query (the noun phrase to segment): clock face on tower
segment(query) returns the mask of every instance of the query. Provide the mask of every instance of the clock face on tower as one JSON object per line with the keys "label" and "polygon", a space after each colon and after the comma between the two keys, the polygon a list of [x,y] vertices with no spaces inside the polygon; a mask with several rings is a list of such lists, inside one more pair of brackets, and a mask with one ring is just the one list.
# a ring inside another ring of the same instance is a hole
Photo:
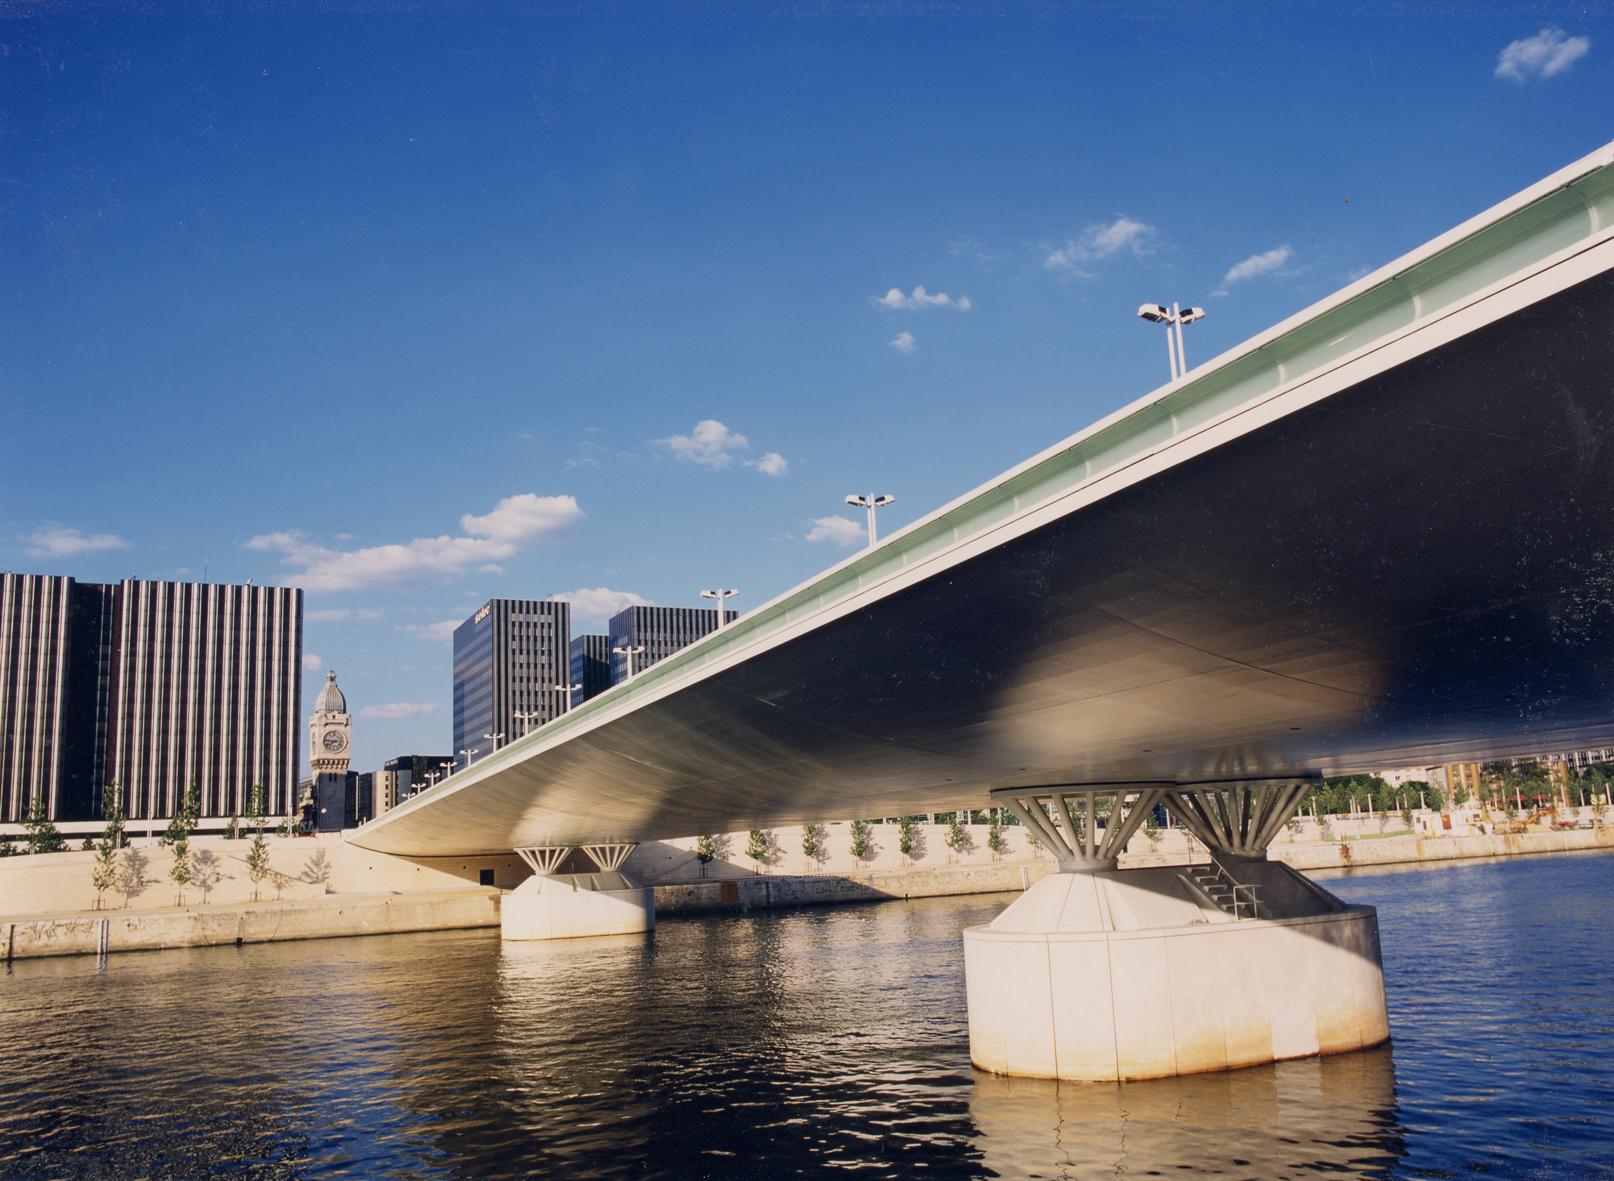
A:
{"label": "clock face on tower", "polygon": [[339,752],[346,746],[345,736],[338,730],[328,730],[323,734],[322,745],[326,751],[334,753]]}

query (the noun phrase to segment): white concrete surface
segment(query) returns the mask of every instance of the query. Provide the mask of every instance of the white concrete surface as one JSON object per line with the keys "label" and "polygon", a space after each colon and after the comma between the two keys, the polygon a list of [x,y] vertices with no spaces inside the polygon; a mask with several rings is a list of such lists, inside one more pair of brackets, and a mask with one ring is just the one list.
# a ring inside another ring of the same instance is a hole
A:
{"label": "white concrete surface", "polygon": [[1141,1079],[1212,1071],[1373,1046],[1389,1038],[1376,917],[1372,908],[1345,906],[1279,863],[1255,862],[1233,866],[1241,881],[1257,881],[1262,888],[1264,918],[1237,920],[1205,906],[1171,868],[1047,875],[990,925],[965,931],[966,986],[972,1061],[993,1073],[1081,1081]]}
{"label": "white concrete surface", "polygon": [[500,913],[501,936],[506,940],[537,940],[645,933],[655,929],[655,901],[653,888],[636,886],[617,872],[549,877],[533,875],[503,898]]}

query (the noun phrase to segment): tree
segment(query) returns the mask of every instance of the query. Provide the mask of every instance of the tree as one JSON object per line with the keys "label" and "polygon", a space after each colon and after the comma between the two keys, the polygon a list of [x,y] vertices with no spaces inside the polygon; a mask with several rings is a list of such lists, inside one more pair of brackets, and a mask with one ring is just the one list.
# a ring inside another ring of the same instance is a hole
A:
{"label": "tree", "polygon": [[867,860],[875,851],[871,835],[871,826],[868,820],[854,820],[851,824],[851,839],[850,850],[854,857],[860,861]]}
{"label": "tree", "polygon": [[1002,855],[1006,851],[1007,843],[998,819],[994,816],[988,826],[987,839],[986,843],[994,859]]}
{"label": "tree", "polygon": [[193,782],[160,841],[170,848],[174,860],[169,875],[177,886],[176,905],[183,905],[184,887],[194,878],[194,869],[191,862],[189,840],[197,825],[199,819],[200,803],[197,788]]}
{"label": "tree", "polygon": [[66,849],[66,841],[47,815],[43,795],[36,794],[31,803],[25,821],[27,847],[30,854],[62,852]]}
{"label": "tree", "polygon": [[115,780],[104,787],[102,808],[104,825],[101,840],[95,845],[96,858],[92,868],[92,884],[96,892],[98,910],[105,891],[113,886],[118,876],[117,854],[125,843],[124,829],[125,823],[120,786]]}
{"label": "tree", "polygon": [[948,825],[948,830],[944,840],[948,847],[956,854],[968,851],[972,843],[970,836],[964,828],[957,813],[953,813]]}
{"label": "tree", "polygon": [[269,849],[263,835],[264,827],[264,794],[262,785],[253,785],[249,801],[249,822],[253,825],[254,835],[247,856],[248,875],[253,884],[253,901],[258,900],[262,881],[269,875]]}
{"label": "tree", "polygon": [[750,858],[759,872],[769,864],[772,854],[772,845],[769,835],[763,830],[750,830],[746,852],[746,856]]}
{"label": "tree", "polygon": [[708,833],[697,837],[695,848],[695,855],[701,866],[701,876],[706,877],[706,867],[716,856],[716,847],[714,837]]}
{"label": "tree", "polygon": [[905,816],[899,819],[899,850],[904,857],[911,859],[915,855],[917,825],[914,817]]}
{"label": "tree", "polygon": [[237,840],[241,838],[242,834],[239,819],[232,816],[227,824],[223,839],[230,840]]}
{"label": "tree", "polygon": [[802,833],[802,851],[807,858],[816,862],[822,862],[826,851],[824,843],[825,835],[823,828],[815,823],[803,824]]}

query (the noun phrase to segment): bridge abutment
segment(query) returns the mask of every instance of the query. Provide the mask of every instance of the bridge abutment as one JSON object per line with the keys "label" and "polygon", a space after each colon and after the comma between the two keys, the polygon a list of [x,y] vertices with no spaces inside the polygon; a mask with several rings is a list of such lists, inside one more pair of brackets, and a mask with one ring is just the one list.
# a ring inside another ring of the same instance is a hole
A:
{"label": "bridge abutment", "polygon": [[[1115,1081],[1196,1073],[1365,1048],[1389,1038],[1375,910],[1347,905],[1285,865],[1265,860],[1265,848],[1305,795],[1309,780],[1234,784],[1135,784],[997,791],[993,801],[1008,805],[1059,858],[1060,871],[1043,878],[989,925],[964,932],[971,1060],[994,1073],[1084,1081]],[[1155,806],[1165,806],[1207,844],[1211,859],[1199,866],[1118,870],[1118,854]]]}
{"label": "bridge abutment", "polygon": [[559,873],[575,850],[573,846],[542,846],[515,850],[534,871],[534,875],[502,898],[500,915],[501,937],[507,940],[536,940],[647,933],[655,928],[654,890],[637,884],[620,871],[634,843],[605,843],[581,846],[581,852],[597,868],[597,872]]}

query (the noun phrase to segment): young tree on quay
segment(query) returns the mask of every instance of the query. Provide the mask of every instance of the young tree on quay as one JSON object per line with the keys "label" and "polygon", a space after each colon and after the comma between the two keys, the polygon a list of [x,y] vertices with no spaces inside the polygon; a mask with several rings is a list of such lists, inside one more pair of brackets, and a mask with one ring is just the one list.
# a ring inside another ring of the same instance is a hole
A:
{"label": "young tree on quay", "polygon": [[269,850],[264,835],[264,793],[262,784],[252,787],[249,803],[249,822],[252,826],[254,835],[248,851],[247,862],[248,876],[253,885],[253,901],[259,900],[261,884],[269,872]]}
{"label": "young tree on quay", "polygon": [[31,854],[60,852],[66,850],[66,841],[47,814],[42,794],[35,794],[25,820],[27,851]]}
{"label": "young tree on quay", "polygon": [[124,831],[125,821],[121,799],[121,787],[114,781],[105,786],[103,792],[103,810],[104,826],[100,841],[95,844],[96,857],[92,867],[92,885],[96,893],[96,908],[101,909],[103,894],[115,884],[118,871],[118,853],[125,843]]}

